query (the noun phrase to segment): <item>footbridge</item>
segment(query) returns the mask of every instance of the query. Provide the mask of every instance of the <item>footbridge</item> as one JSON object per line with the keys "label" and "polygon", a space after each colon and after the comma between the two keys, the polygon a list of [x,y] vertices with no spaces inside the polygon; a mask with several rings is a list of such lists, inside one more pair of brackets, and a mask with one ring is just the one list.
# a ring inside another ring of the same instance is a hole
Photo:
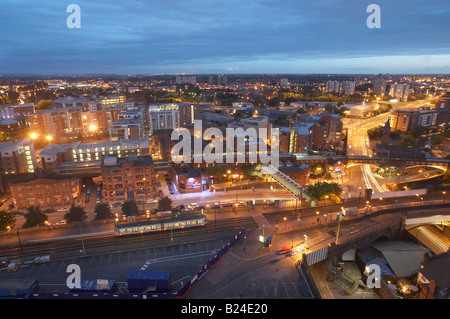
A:
{"label": "footbridge", "polygon": [[281,186],[288,191],[297,199],[303,199],[307,201],[312,206],[316,205],[314,198],[309,194],[305,188],[286,175],[270,164],[261,165],[261,173],[266,175],[271,178]]}
{"label": "footbridge", "polygon": [[411,218],[407,218],[405,221],[405,230],[409,230],[416,227],[428,224],[429,225],[450,225],[450,215],[435,215],[431,216],[428,216]]}

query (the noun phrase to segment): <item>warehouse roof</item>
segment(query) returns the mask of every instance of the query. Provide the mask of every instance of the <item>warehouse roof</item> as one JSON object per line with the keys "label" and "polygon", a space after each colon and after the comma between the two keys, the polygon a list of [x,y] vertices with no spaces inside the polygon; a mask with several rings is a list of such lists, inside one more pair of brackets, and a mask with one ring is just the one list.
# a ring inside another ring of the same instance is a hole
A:
{"label": "warehouse roof", "polygon": [[418,272],[424,253],[428,252],[428,249],[410,242],[400,241],[381,241],[372,245],[372,247],[382,253],[389,266],[397,277],[409,277]]}

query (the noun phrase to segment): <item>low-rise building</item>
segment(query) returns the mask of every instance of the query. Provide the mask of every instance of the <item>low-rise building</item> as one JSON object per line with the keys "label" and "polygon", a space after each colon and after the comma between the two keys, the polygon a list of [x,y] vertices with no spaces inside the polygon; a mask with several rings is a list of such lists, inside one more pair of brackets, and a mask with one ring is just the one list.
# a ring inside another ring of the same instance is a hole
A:
{"label": "low-rise building", "polygon": [[106,201],[120,201],[140,197],[153,197],[156,195],[155,184],[156,182],[154,170],[154,163],[151,156],[142,156],[138,157],[122,158],[114,157],[106,158],[101,166],[104,197]]}
{"label": "low-rise building", "polygon": [[34,176],[27,180],[10,180],[9,183],[11,193],[14,205],[17,209],[25,209],[31,206],[52,207],[64,205],[71,205],[76,203],[79,198],[80,194],[79,180],[76,176],[70,177],[36,177]]}
{"label": "low-rise building", "polygon": [[450,299],[450,250],[448,251],[431,257],[428,253],[425,253],[418,272],[417,281],[420,287],[419,299]]}
{"label": "low-rise building", "polygon": [[202,171],[198,168],[184,167],[174,167],[172,173],[174,182],[175,182],[177,188],[180,193],[187,193],[200,192],[206,188],[205,183],[206,179],[202,175]]}
{"label": "low-rise building", "polygon": [[58,167],[60,164],[70,162],[86,162],[101,161],[107,157],[112,157],[125,158],[133,156],[142,156],[149,155],[149,150],[150,146],[148,137],[142,137],[144,138],[128,140],[126,139],[121,139],[117,141],[100,143],[82,144],[80,141],[66,144],[48,144],[39,154],[42,164],[43,169],[50,169]]}

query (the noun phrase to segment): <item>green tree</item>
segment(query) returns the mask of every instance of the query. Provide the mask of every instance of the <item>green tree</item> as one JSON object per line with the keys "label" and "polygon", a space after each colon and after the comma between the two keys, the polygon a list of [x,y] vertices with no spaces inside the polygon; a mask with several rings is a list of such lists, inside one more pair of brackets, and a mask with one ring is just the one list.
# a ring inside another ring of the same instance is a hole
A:
{"label": "green tree", "polygon": [[372,139],[381,138],[384,130],[384,126],[380,125],[379,126],[368,130],[367,132],[370,138]]}
{"label": "green tree", "polygon": [[95,207],[95,211],[96,215],[95,220],[102,220],[109,219],[113,217],[113,213],[111,211],[110,205],[107,203],[98,203]]}
{"label": "green tree", "polygon": [[446,139],[441,135],[435,135],[434,137],[433,135],[432,141],[431,141],[434,146],[440,145],[444,143]]}
{"label": "green tree", "polygon": [[50,107],[52,103],[52,100],[46,100],[42,99],[44,100],[40,100],[37,106],[37,108],[39,111],[44,110],[48,110]]}
{"label": "green tree", "polygon": [[331,104],[329,103],[324,106],[324,110],[329,113],[333,113],[334,111],[334,106]]}
{"label": "green tree", "polygon": [[64,215],[64,219],[65,219],[67,223],[82,222],[86,219],[87,219],[87,215],[86,212],[82,206],[75,206],[73,203],[72,205],[67,213]]}
{"label": "green tree", "polygon": [[321,200],[325,199],[327,195],[329,196],[333,194],[338,196],[342,193],[342,189],[340,188],[338,184],[334,183],[322,182],[318,182],[320,183],[316,183],[313,188],[309,190],[311,195],[319,200]]}
{"label": "green tree", "polygon": [[398,129],[391,131],[389,136],[392,138],[397,139],[395,138],[400,138],[400,137],[402,133],[402,131]]}
{"label": "green tree", "polygon": [[26,210],[29,212],[24,215],[24,216],[26,220],[23,226],[21,227],[26,228],[30,228],[38,226],[44,226],[46,221],[48,220],[48,216],[40,210],[39,206],[31,206]]}
{"label": "green tree", "polygon": [[124,215],[129,216],[137,216],[139,213],[137,204],[135,200],[133,199],[129,199],[125,201],[122,206],[121,209]]}
{"label": "green tree", "polygon": [[407,134],[403,139],[401,144],[404,146],[413,146],[413,148],[416,144],[416,140],[411,134]]}
{"label": "green tree", "polygon": [[417,138],[426,133],[427,133],[429,129],[423,126],[418,125],[420,126],[416,126],[411,129],[410,134],[415,138]]}
{"label": "green tree", "polygon": [[5,231],[9,229],[13,229],[15,225],[16,219],[16,218],[14,215],[3,210],[4,211],[0,211],[0,231]]}
{"label": "green tree", "polygon": [[161,211],[168,211],[172,210],[172,200],[166,196],[160,199],[159,198],[158,205],[158,210]]}
{"label": "green tree", "polygon": [[339,110],[339,114],[342,116],[344,116],[349,109],[346,107],[340,107]]}

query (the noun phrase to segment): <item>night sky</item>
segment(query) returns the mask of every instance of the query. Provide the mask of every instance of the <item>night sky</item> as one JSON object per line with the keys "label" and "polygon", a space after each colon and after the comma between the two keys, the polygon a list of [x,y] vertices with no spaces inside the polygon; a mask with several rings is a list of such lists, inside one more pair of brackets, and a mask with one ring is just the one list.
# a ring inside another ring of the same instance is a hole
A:
{"label": "night sky", "polygon": [[[129,0],[125,1],[79,0],[8,0],[0,2],[0,74],[92,74],[96,73],[117,74],[188,73],[353,73],[450,73],[450,4],[448,0],[284,0],[173,0],[159,1]],[[367,6],[373,2],[381,7],[381,29],[371,29],[366,26]],[[81,29],[69,29],[65,22],[70,14],[65,11],[72,2],[81,7]]]}

